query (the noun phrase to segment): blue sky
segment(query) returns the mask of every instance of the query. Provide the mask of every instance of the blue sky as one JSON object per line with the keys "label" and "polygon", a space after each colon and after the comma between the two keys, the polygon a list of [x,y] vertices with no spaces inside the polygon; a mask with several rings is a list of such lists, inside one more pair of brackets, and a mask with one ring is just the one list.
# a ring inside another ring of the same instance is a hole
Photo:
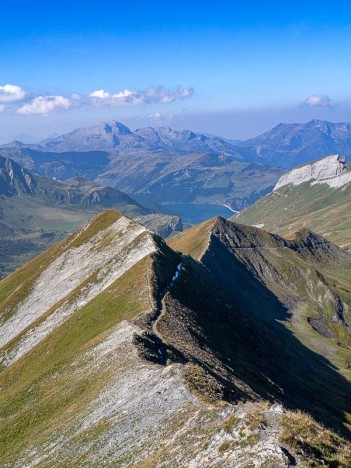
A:
{"label": "blue sky", "polygon": [[166,125],[218,134],[233,138],[245,138],[260,133],[281,122],[306,121],[312,118],[350,121],[351,31],[351,2],[277,1],[158,2],[76,1],[47,2],[32,0],[1,4],[0,93],[0,141],[6,141],[16,136],[26,134],[37,138],[110,119],[120,120],[133,128],[146,125]]}

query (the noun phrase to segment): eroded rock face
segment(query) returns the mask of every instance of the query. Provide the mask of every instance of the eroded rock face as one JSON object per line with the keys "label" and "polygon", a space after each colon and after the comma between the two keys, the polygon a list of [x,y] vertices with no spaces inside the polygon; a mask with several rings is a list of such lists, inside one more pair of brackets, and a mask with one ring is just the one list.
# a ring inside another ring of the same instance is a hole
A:
{"label": "eroded rock face", "polygon": [[8,158],[4,158],[0,157],[0,195],[10,196],[26,194],[27,195],[33,195],[36,184],[34,177],[25,169],[15,162]]}
{"label": "eroded rock face", "polygon": [[164,238],[175,234],[183,231],[183,226],[181,218],[178,216],[159,213],[154,213],[149,215],[141,216],[137,217],[136,220],[148,228],[148,229]]}
{"label": "eroded rock face", "polygon": [[347,170],[345,158],[341,157],[338,155],[332,155],[327,157],[303,166],[295,168],[282,176],[273,189],[276,190],[283,186],[290,184],[297,185],[310,181],[314,184],[328,184],[329,186],[334,188],[341,187],[351,181],[351,172]]}
{"label": "eroded rock face", "polygon": [[[0,347],[4,346],[17,337],[18,341],[13,347],[0,353],[0,360],[3,365],[9,365],[19,359],[34,346],[51,333],[78,310],[90,301],[120,277],[130,268],[143,258],[156,250],[156,246],[152,236],[145,227],[121,215],[115,222],[80,245],[74,244],[94,222],[94,220],[85,226],[73,237],[65,250],[45,269],[41,273],[32,286],[28,295],[23,301],[8,308],[7,312],[11,317],[7,320],[2,320],[0,327]],[[40,323],[35,322],[49,311],[53,312]],[[78,293],[74,299],[67,300],[68,295],[74,292]]]}

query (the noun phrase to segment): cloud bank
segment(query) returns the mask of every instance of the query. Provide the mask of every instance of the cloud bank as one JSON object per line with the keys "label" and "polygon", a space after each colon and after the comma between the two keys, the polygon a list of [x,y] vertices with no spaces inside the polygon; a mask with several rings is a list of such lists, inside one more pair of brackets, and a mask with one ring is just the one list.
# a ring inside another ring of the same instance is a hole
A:
{"label": "cloud bank", "polygon": [[60,95],[49,95],[29,96],[28,93],[19,86],[6,84],[0,87],[0,112],[8,111],[23,115],[47,115],[56,112],[69,110],[78,107],[121,107],[154,104],[165,104],[184,99],[189,98],[194,94],[194,89],[185,87],[169,88],[162,86],[149,87],[138,91],[132,91],[127,89],[113,93],[106,91],[103,89],[93,91],[86,96],[82,96],[75,93],[68,97]]}
{"label": "cloud bank", "polygon": [[14,85],[8,84],[3,85],[5,86],[0,86],[0,103],[3,104],[11,103],[20,101],[24,99],[26,95],[26,93],[21,87]]}
{"label": "cloud bank", "polygon": [[17,109],[17,113],[22,115],[41,114],[43,115],[48,114],[55,112],[59,110],[67,110],[71,108],[73,104],[71,99],[66,98],[62,96],[38,96],[28,103],[24,105]]}
{"label": "cloud bank", "polygon": [[157,86],[155,87],[151,87],[135,92],[128,90],[127,89],[116,93],[111,93],[104,90],[103,89],[94,91],[88,95],[93,104],[99,107],[112,106],[132,106],[144,104],[161,103],[170,103],[176,100],[188,98],[194,94],[194,88],[184,88],[168,89],[162,86]]}
{"label": "cloud bank", "polygon": [[311,95],[306,98],[301,105],[314,108],[315,107],[335,107],[336,103],[332,101],[328,95],[324,95],[323,94],[319,95]]}

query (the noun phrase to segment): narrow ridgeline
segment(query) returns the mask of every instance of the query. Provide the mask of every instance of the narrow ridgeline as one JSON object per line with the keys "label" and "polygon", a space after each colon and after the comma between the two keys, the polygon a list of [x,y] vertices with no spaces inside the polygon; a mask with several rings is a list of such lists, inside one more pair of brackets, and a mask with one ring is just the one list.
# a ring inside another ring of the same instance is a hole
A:
{"label": "narrow ridgeline", "polygon": [[69,237],[43,253],[0,282],[0,450],[2,466],[192,466],[264,466],[267,462],[277,466],[350,466],[350,366],[351,361],[349,324],[351,293],[348,288],[351,268],[351,255],[309,230],[301,230],[290,241],[257,228],[236,224],[221,218],[215,218],[178,235],[167,244],[140,224],[112,209],[99,215]]}

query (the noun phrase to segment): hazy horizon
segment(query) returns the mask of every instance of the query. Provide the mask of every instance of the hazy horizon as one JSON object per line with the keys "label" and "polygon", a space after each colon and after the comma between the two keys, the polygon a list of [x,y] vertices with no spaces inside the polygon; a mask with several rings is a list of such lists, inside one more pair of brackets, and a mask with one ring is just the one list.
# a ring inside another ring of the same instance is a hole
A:
{"label": "hazy horizon", "polygon": [[[169,127],[176,130],[191,130],[200,133],[207,134],[232,140],[246,140],[257,136],[267,131],[280,124],[306,123],[314,119],[320,120],[324,120],[335,123],[342,122],[349,122],[345,111],[345,118],[324,118],[319,115],[312,114],[304,119],[297,120],[292,117],[289,120],[289,112],[286,112],[286,119],[282,120],[276,119],[276,113],[265,114],[266,122],[261,121],[262,113],[257,112],[256,114],[245,113],[224,112],[215,114],[216,120],[213,115],[201,114],[196,116],[190,115],[183,118],[174,118],[166,120],[148,120],[138,116],[122,120],[117,118],[112,115],[107,118],[98,120],[98,116],[87,120],[70,122],[62,122],[62,125],[42,125],[39,129],[44,131],[37,133],[31,133],[30,126],[27,131],[24,125],[20,127],[21,132],[14,132],[7,135],[0,134],[0,144],[6,144],[11,142],[17,140],[27,144],[37,143],[47,138],[71,132],[77,128],[93,126],[105,121],[115,120],[120,122],[125,125],[133,131],[139,128],[148,127]],[[233,119],[237,121],[233,133],[231,131]],[[222,126],[218,127],[218,118],[222,116],[221,125]],[[213,126],[213,118],[217,123]],[[252,129],[257,129],[256,133]]]}

